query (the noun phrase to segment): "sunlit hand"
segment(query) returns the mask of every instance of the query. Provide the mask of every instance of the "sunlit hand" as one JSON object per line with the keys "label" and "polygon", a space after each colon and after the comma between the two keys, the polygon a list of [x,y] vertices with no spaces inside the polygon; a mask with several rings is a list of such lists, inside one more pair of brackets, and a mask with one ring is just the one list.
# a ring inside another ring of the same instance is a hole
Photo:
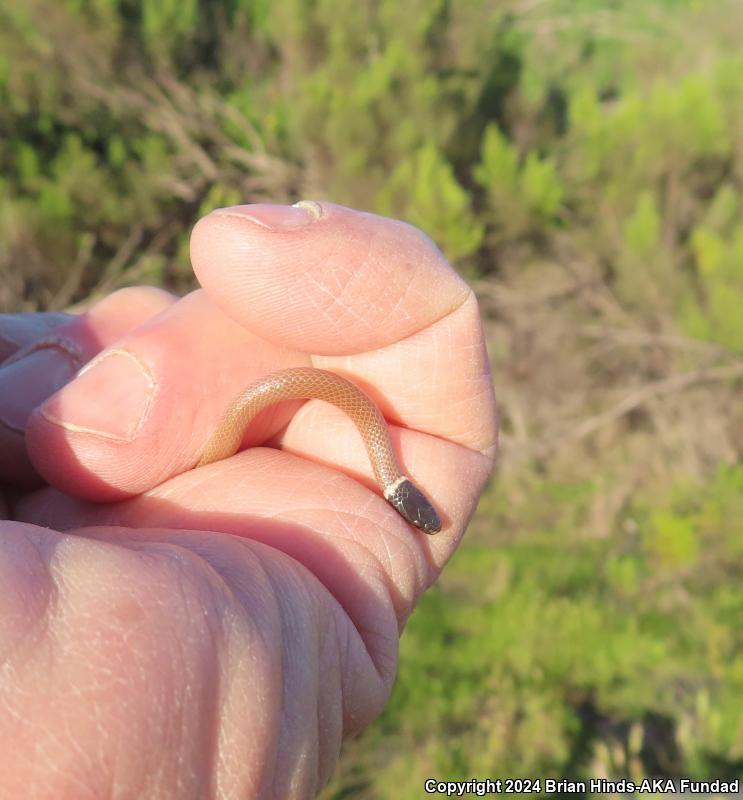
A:
{"label": "sunlit hand", "polygon": [[[329,777],[344,737],[361,729],[382,710],[393,682],[400,632],[415,603],[456,547],[491,469],[495,444],[494,402],[476,300],[426,236],[405,224],[327,204],[298,206],[246,206],[216,211],[199,222],[192,237],[192,260],[203,289],[180,300],[150,287],[119,291],[75,318],[0,317],[0,471],[8,519],[0,525],[0,798],[311,798]],[[407,473],[435,502],[445,525],[435,538],[415,531],[381,498],[358,433],[341,411],[317,401],[277,405],[256,419],[240,454],[207,467],[192,469],[222,410],[243,387],[266,372],[308,364],[349,376],[375,399],[391,425],[393,442]]]}

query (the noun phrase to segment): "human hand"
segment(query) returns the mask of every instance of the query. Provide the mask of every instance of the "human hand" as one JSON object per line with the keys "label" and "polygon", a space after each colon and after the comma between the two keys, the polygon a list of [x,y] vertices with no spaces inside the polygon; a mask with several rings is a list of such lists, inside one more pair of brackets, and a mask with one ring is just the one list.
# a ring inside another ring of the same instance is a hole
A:
{"label": "human hand", "polygon": [[[492,467],[496,436],[490,376],[475,297],[426,237],[407,225],[328,204],[297,207],[247,206],[213,212],[197,224],[192,239],[192,260],[203,289],[178,300],[159,290],[142,288],[119,291],[48,333],[30,318],[19,348],[0,371],[0,481],[28,488],[40,474],[45,487],[8,491],[8,520],[0,523],[0,796],[32,798],[310,798],[330,776],[343,738],[365,727],[382,709],[394,679],[399,633],[418,599],[456,548]],[[222,411],[243,387],[268,371],[309,365],[345,374],[372,396],[390,423],[393,444],[407,471],[441,511],[444,530],[433,538],[412,529],[382,499],[357,432],[341,411],[317,401],[285,403],[263,412],[250,428],[243,450],[227,460],[191,470]],[[10,329],[19,321],[0,320],[0,338]]]}

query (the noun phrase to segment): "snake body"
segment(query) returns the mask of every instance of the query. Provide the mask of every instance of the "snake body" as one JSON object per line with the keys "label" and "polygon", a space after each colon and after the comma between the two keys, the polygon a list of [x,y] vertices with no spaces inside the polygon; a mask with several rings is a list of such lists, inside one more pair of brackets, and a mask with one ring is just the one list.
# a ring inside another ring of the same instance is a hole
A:
{"label": "snake body", "polygon": [[238,450],[247,427],[257,414],[275,403],[292,399],[319,399],[334,405],[346,413],[360,432],[372,466],[375,478],[388,502],[411,524],[430,535],[441,530],[441,521],[432,504],[407,476],[403,475],[393,449],[386,421],[377,406],[353,383],[332,372],[313,368],[292,368],[269,374],[249,386],[231,402],[205,446],[197,465],[204,465],[229,457]]}

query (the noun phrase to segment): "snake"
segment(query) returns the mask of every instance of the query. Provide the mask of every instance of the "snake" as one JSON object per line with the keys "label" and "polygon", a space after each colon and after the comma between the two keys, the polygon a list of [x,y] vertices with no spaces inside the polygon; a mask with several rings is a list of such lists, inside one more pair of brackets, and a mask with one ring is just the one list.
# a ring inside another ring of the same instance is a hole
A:
{"label": "snake", "polygon": [[383,496],[406,521],[427,534],[435,534],[441,530],[441,521],[434,506],[420,489],[402,471],[393,447],[388,427],[383,415],[375,403],[354,383],[335,373],[317,368],[297,367],[271,373],[251,384],[232,400],[203,448],[197,466],[203,466],[229,457],[238,451],[248,426],[258,413],[281,401],[299,399],[318,399],[336,406],[351,419],[360,433],[371,464],[375,479],[382,491]]}

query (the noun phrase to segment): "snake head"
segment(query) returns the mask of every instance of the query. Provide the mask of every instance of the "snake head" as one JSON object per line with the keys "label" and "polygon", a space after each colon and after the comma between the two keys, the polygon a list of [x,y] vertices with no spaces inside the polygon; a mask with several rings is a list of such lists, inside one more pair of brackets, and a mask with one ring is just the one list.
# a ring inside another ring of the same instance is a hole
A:
{"label": "snake head", "polygon": [[393,506],[407,521],[427,534],[435,534],[441,530],[441,521],[436,511],[430,502],[420,490],[406,477],[397,482],[392,491],[385,497]]}

